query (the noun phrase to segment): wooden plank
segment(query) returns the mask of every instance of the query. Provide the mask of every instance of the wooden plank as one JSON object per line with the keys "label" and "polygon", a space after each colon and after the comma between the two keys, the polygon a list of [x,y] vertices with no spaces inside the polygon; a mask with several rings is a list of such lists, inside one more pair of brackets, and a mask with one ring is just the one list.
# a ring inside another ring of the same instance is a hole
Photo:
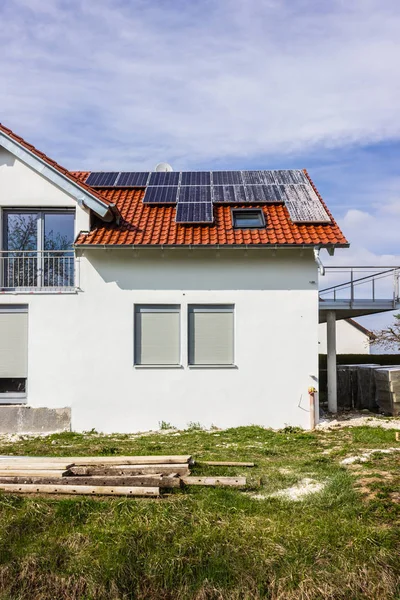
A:
{"label": "wooden plank", "polygon": [[218,486],[241,487],[246,486],[246,477],[201,477],[189,476],[187,477],[182,477],[182,482],[186,485],[214,486]]}
{"label": "wooden plank", "polygon": [[73,466],[73,463],[59,462],[54,462],[50,463],[44,462],[26,462],[21,460],[19,461],[11,462],[7,461],[7,462],[0,461],[0,471],[11,470],[23,470],[21,469],[28,470],[34,469],[37,470],[66,470],[72,466]]}
{"label": "wooden plank", "polygon": [[61,477],[65,474],[67,474],[70,472],[68,471],[57,469],[47,470],[49,469],[23,469],[25,468],[18,469],[14,469],[2,470],[0,467],[0,477],[9,476],[26,476],[49,477]]}
{"label": "wooden plank", "polygon": [[214,461],[201,461],[196,464],[198,464],[210,466],[220,466],[245,467],[254,467],[256,463],[248,462],[234,462]]}
{"label": "wooden plank", "polygon": [[80,465],[101,465],[105,464],[128,465],[140,465],[144,464],[148,465],[163,464],[188,464],[191,459],[190,455],[163,455],[158,456],[97,456],[89,457],[85,456],[73,457],[33,457],[29,456],[23,457],[14,457],[10,456],[5,458],[0,458],[0,466],[9,462],[13,465],[16,462],[25,461],[31,463],[60,463]]}
{"label": "wooden plank", "polygon": [[108,475],[138,475],[161,474],[167,475],[168,474],[189,475],[190,472],[187,464],[178,465],[178,464],[171,465],[167,464],[168,465],[124,465],[90,466],[75,466],[71,467],[70,472],[75,475],[99,475],[103,476]]}
{"label": "wooden plank", "polygon": [[101,495],[130,496],[159,496],[159,487],[146,487],[102,486],[68,485],[50,485],[28,484],[8,484],[0,483],[0,490],[12,493],[58,494]]}
{"label": "wooden plank", "polygon": [[121,476],[115,477],[87,476],[75,476],[59,477],[55,478],[49,477],[18,476],[0,477],[0,484],[25,484],[48,485],[70,485],[117,486],[140,487],[138,486],[169,488],[181,487],[181,482],[180,478],[163,477],[160,475],[142,476]]}

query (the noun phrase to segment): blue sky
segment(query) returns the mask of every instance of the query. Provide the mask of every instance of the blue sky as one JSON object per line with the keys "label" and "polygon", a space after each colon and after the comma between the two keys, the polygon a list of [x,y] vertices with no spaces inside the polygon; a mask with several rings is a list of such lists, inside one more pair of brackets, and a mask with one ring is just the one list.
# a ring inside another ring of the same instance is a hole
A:
{"label": "blue sky", "polygon": [[397,71],[400,52],[400,3],[396,0],[222,0],[13,0],[0,2],[1,120],[69,169],[152,169],[157,162],[167,160],[176,170],[191,168],[307,168],[352,245],[351,250],[338,252],[332,261],[337,264],[400,264],[400,176],[399,172],[400,128],[400,78]]}

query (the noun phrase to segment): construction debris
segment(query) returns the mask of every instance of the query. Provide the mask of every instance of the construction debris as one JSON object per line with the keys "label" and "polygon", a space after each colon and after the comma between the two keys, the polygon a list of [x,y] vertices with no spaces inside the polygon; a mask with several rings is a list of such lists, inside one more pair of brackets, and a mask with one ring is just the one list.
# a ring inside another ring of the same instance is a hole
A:
{"label": "construction debris", "polygon": [[[156,497],[160,495],[160,489],[179,488],[186,485],[245,487],[246,477],[200,477],[190,476],[190,468],[194,463],[190,455],[176,456],[72,457],[0,457],[0,490],[15,493],[60,494],[108,495],[129,496],[147,496]],[[238,466],[245,467],[254,466],[254,463],[242,463],[210,461],[202,464],[213,466]]]}
{"label": "construction debris", "polygon": [[384,368],[375,369],[376,392],[376,401],[379,407],[384,413],[396,416],[400,415],[400,367],[388,367]]}

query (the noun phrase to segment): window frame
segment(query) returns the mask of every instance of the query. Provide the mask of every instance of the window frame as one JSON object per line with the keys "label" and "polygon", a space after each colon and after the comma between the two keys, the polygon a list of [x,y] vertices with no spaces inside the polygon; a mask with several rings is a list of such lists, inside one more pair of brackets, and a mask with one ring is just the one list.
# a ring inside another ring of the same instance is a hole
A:
{"label": "window frame", "polygon": [[[261,208],[232,208],[231,211],[232,224],[234,229],[262,229],[266,227],[266,222],[264,213]],[[241,214],[240,213],[244,214],[245,213],[252,213],[256,214],[260,221],[258,225],[252,224],[254,225],[246,225],[244,226],[236,224],[236,216]]]}
{"label": "window frame", "polygon": [[[188,368],[193,369],[237,369],[236,360],[236,308],[234,303],[191,303],[187,305],[187,364]],[[204,309],[200,312],[226,312],[232,314],[232,363],[197,363],[192,362],[191,349],[191,332],[190,319],[193,309]]]}
{"label": "window frame", "polygon": [[[180,304],[156,303],[135,303],[133,309],[133,367],[139,369],[178,369],[183,368],[182,363],[182,312]],[[178,342],[179,346],[178,357],[178,363],[171,363],[159,364],[143,363],[138,362],[137,350],[137,316],[142,313],[140,309],[147,309],[142,312],[153,313],[158,313],[162,312],[169,313],[178,313]]]}
{"label": "window frame", "polygon": [[74,207],[51,207],[47,208],[27,207],[3,207],[2,212],[2,239],[1,250],[5,252],[14,252],[6,247],[6,242],[8,238],[8,222],[6,218],[8,214],[37,214],[37,220],[36,248],[30,252],[51,252],[45,249],[45,214],[72,214],[74,217],[74,238],[70,248],[55,250],[58,252],[68,252],[73,253],[73,245],[76,235],[76,211]]}

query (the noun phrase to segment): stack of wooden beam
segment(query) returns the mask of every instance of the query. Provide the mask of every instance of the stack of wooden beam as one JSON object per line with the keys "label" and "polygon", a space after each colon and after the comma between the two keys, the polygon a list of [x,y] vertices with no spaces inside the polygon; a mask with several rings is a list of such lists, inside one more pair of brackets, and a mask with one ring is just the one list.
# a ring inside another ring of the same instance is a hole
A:
{"label": "stack of wooden beam", "polygon": [[376,386],[376,401],[380,409],[385,413],[390,415],[397,416],[400,414],[400,367],[385,367],[383,368],[379,368],[374,371]]}
{"label": "stack of wooden beam", "polygon": [[[100,457],[0,457],[0,490],[16,493],[108,495],[139,496],[159,496],[161,488],[174,488],[186,485],[218,485],[243,486],[247,483],[245,477],[195,477],[190,475],[190,466],[194,464],[191,455],[177,455],[175,456],[124,456]],[[253,463],[207,463],[214,466],[253,466]]]}

